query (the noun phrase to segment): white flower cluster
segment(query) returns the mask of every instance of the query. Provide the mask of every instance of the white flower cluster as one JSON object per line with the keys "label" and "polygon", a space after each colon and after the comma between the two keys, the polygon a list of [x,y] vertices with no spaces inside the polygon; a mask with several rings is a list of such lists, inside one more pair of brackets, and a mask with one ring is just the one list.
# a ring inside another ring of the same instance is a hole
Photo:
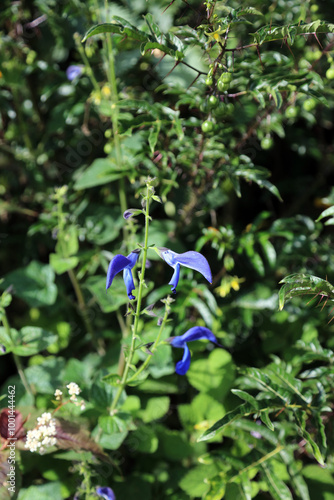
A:
{"label": "white flower cluster", "polygon": [[[74,382],[70,382],[67,386],[68,392],[70,396],[70,400],[65,402],[64,404],[65,404],[69,401],[73,403],[77,406],[80,406],[81,411],[85,410],[85,403],[83,399],[79,401],[77,397],[81,392],[81,390],[79,386]],[[56,389],[54,395],[56,400],[62,402],[63,400],[63,394],[61,390],[60,389]]]}
{"label": "white flower cluster", "polygon": [[76,396],[80,394],[81,390],[79,386],[76,383],[72,382],[66,386],[70,395],[70,399],[73,401],[77,401],[77,397]]}
{"label": "white flower cluster", "polygon": [[45,451],[45,447],[49,447],[55,445],[57,441],[55,435],[56,437],[56,421],[52,417],[51,413],[46,412],[42,414],[42,416],[37,418],[37,426],[33,429],[27,432],[25,447],[32,452],[40,451],[38,452],[42,455]]}
{"label": "white flower cluster", "polygon": [[56,390],[54,394],[55,397],[57,401],[61,401],[62,399],[62,394],[63,394],[61,390],[60,389],[56,389]]}

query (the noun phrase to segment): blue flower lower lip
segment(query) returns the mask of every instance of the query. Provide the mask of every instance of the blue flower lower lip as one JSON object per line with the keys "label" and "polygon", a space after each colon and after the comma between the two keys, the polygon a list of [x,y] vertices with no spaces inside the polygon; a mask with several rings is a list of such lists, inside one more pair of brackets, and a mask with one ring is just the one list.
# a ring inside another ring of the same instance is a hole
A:
{"label": "blue flower lower lip", "polygon": [[191,358],[190,351],[188,347],[187,342],[191,341],[200,340],[206,339],[216,344],[217,346],[222,347],[213,333],[207,327],[196,326],[191,328],[181,336],[171,337],[173,338],[168,339],[169,342],[173,347],[182,348],[184,349],[182,360],[177,363],[175,370],[177,374],[181,375],[185,375],[188,370],[190,366]]}
{"label": "blue flower lower lip", "polygon": [[177,285],[179,280],[180,272],[180,267],[183,266],[194,270],[199,272],[212,284],[212,275],[210,267],[208,262],[204,256],[198,252],[194,251],[190,251],[179,254],[169,249],[165,248],[159,248],[160,255],[165,261],[169,265],[175,270],[169,283],[172,286],[172,292],[175,293]]}
{"label": "blue flower lower lip", "polygon": [[127,257],[117,254],[111,261],[108,268],[106,284],[106,291],[110,287],[112,283],[115,276],[121,271],[123,271],[123,278],[125,283],[128,296],[131,301],[136,298],[132,295],[132,291],[135,290],[135,287],[131,270],[135,265],[138,259],[140,251],[138,248],[130,253]]}

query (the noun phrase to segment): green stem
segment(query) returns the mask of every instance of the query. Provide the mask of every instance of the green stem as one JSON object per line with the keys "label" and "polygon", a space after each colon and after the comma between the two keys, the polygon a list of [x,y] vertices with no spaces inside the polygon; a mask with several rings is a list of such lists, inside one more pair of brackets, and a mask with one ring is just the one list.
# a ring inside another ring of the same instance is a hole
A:
{"label": "green stem", "polygon": [[[33,395],[33,392],[26,377],[24,373],[23,365],[22,365],[20,357],[14,353],[12,353],[16,367],[24,387],[29,394]],[[12,337],[10,326],[7,317],[5,310],[3,308],[2,313],[2,322],[6,331],[6,332],[12,343],[14,346],[14,341]]]}
{"label": "green stem", "polygon": [[135,350],[135,343],[137,336],[139,321],[140,317],[143,292],[145,281],[144,282],[148,247],[148,236],[150,216],[149,215],[150,189],[149,181],[147,187],[146,205],[145,214],[145,235],[143,251],[143,257],[140,275],[137,301],[136,308],[135,318],[133,327],[132,332],[132,336],[130,348],[123,374],[119,387],[111,406],[110,409],[111,413],[115,409],[122,393],[127,382],[128,373],[130,368]]}
{"label": "green stem", "polygon": [[91,67],[84,48],[82,44],[80,39],[80,35],[76,33],[74,36],[74,38],[80,54],[85,65],[87,73],[89,77],[98,96],[102,95],[101,94],[101,90],[98,83],[96,79],[93,71]]}
{"label": "green stem", "polygon": [[[111,36],[110,34],[106,34],[106,47],[107,61],[106,61],[108,69],[107,75],[111,91],[111,105],[112,117],[111,115],[114,142],[116,161],[116,163],[120,168],[122,164],[122,155],[118,127],[118,117],[119,113],[118,104],[118,95],[116,78],[115,67],[115,61]],[[119,200],[122,213],[124,213],[127,208],[125,185],[124,177],[119,180]],[[126,225],[123,225],[123,237],[124,241],[127,241],[128,233]],[[107,12],[107,2],[105,1],[105,8]]]}
{"label": "green stem", "polygon": [[136,372],[131,378],[127,380],[128,383],[131,382],[137,378],[139,374],[143,372],[146,368],[152,358],[152,355],[153,355],[159,344],[162,333],[167,322],[168,316],[170,311],[169,302],[168,302],[170,297],[168,297],[166,302],[165,305],[165,311],[161,325],[156,339],[154,343],[150,349],[152,353],[153,354],[149,355]]}

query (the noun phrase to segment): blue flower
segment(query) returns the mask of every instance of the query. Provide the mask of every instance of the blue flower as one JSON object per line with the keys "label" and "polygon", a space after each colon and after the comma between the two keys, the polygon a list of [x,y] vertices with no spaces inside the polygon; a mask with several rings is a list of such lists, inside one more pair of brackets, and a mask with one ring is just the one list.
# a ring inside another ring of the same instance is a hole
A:
{"label": "blue flower", "polygon": [[139,256],[140,250],[136,249],[130,253],[127,257],[119,254],[114,257],[111,261],[108,268],[106,284],[106,291],[110,287],[112,283],[115,276],[121,271],[123,271],[123,278],[125,283],[128,296],[131,301],[136,298],[132,295],[132,291],[135,290],[135,287],[131,270],[135,265]]}
{"label": "blue flower", "polygon": [[102,497],[106,500],[116,500],[116,497],[113,491],[110,487],[97,487],[96,490],[97,495]]}
{"label": "blue flower", "polygon": [[179,254],[169,249],[165,248],[159,248],[160,254],[167,264],[168,264],[175,270],[169,283],[172,287],[171,289],[173,293],[176,293],[176,288],[179,280],[180,270],[181,265],[197,271],[201,273],[211,284],[212,282],[212,276],[209,264],[205,257],[198,252],[194,251],[190,251],[183,253]]}
{"label": "blue flower", "polygon": [[73,81],[74,79],[78,77],[82,74],[83,70],[82,66],[76,65],[70,65],[66,70],[66,75],[69,81]]}
{"label": "blue flower", "polygon": [[190,351],[187,345],[187,342],[197,340],[207,339],[216,344],[217,346],[222,347],[218,342],[215,336],[208,328],[199,326],[191,327],[187,332],[180,336],[173,337],[168,340],[173,347],[182,348],[184,349],[182,360],[177,363],[175,370],[177,374],[181,375],[185,375],[188,370],[190,366],[191,358]]}

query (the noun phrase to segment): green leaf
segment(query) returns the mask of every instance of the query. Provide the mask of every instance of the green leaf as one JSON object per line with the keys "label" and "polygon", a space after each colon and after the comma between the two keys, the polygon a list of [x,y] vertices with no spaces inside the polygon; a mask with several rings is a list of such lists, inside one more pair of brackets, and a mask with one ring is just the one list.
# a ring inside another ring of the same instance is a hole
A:
{"label": "green leaf", "polygon": [[263,423],[272,431],[274,431],[274,426],[269,417],[269,413],[267,409],[266,411],[262,411],[260,414],[260,418]]}
{"label": "green leaf", "polygon": [[57,500],[61,500],[64,498],[62,494],[62,486],[61,482],[57,482],[53,481],[46,484],[35,486],[30,486],[27,488],[23,488],[19,490],[18,500],[43,500],[48,499]]}
{"label": "green leaf", "polygon": [[150,131],[148,140],[152,156],[154,154],[161,126],[161,121],[157,119],[156,124],[155,122],[150,130]]}
{"label": "green leaf", "polygon": [[14,342],[15,346],[12,347],[12,351],[16,354],[20,356],[30,356],[44,350],[51,344],[57,341],[58,337],[57,335],[51,332],[45,330],[41,328],[32,326],[25,326],[18,332],[14,336]]}
{"label": "green leaf", "polygon": [[319,221],[326,217],[333,216],[334,214],[334,206],[332,206],[323,211],[320,215],[316,220],[317,223]]}
{"label": "green leaf", "polygon": [[55,278],[55,274],[51,266],[42,264],[37,261],[31,261],[28,266],[16,270],[6,275],[0,285],[0,288],[4,290],[11,286],[13,287],[13,294],[23,299],[32,307],[40,307],[54,304],[57,296],[57,288],[54,282]]}
{"label": "green leaf", "polygon": [[138,414],[142,419],[146,423],[162,418],[168,411],[170,403],[170,398],[166,396],[164,397],[154,397],[148,400],[145,408],[139,411]]}
{"label": "green leaf", "polygon": [[292,494],[289,489],[283,481],[276,476],[273,472],[268,466],[265,462],[261,467],[263,471],[263,476],[266,481],[270,493],[275,500],[293,500]]}
{"label": "green leaf", "polygon": [[[131,433],[131,443],[135,443],[135,450],[142,453],[147,453],[151,454],[156,452],[158,448],[159,441],[157,436],[154,430],[150,426],[141,425],[139,429]],[[130,446],[133,448],[133,445]]]}
{"label": "green leaf", "polygon": [[107,158],[99,158],[93,161],[91,165],[77,178],[74,185],[74,189],[79,190],[85,189],[101,185],[108,184],[112,182],[128,175],[129,171],[126,167],[124,168],[118,167],[114,159],[109,157]]}
{"label": "green leaf", "polygon": [[50,259],[50,264],[54,271],[59,275],[64,273],[69,270],[74,268],[78,265],[79,261],[79,258],[75,256],[65,258],[55,253],[51,253],[49,257]]}
{"label": "green leaf", "polygon": [[205,495],[209,488],[208,484],[210,479],[216,476],[219,471],[217,464],[211,464],[209,465],[200,465],[192,469],[182,478],[180,482],[180,486],[191,498],[196,497],[206,498],[206,495]]}
{"label": "green leaf", "polygon": [[121,381],[121,376],[117,374],[109,374],[102,377],[102,381],[110,385],[115,387],[119,386],[119,385]]}
{"label": "green leaf", "polygon": [[254,414],[259,411],[268,410],[268,404],[259,404],[258,409],[255,409],[254,406],[248,403],[244,403],[233,410],[227,413],[223,418],[219,420],[202,435],[197,441],[205,441],[212,438],[216,436],[217,432],[223,431],[225,427],[235,421],[236,419]]}
{"label": "green leaf", "polygon": [[102,23],[94,26],[89,29],[82,40],[82,43],[86,41],[90,37],[100,34],[108,33],[124,35],[135,40],[142,41],[148,40],[148,35],[144,32],[138,29],[134,26],[122,18],[117,16],[112,16],[115,21],[114,23]]}
{"label": "green leaf", "polygon": [[259,404],[258,402],[253,396],[246,392],[242,390],[236,389],[231,389],[231,392],[254,407],[256,410],[259,406]]}
{"label": "green leaf", "polygon": [[294,412],[294,415],[301,434],[302,436],[309,445],[315,458],[319,463],[320,465],[324,465],[325,464],[324,459],[318,445],[314,440],[311,435],[306,429],[305,426],[306,426],[306,422],[305,413],[302,413],[300,409]]}
{"label": "green leaf", "polygon": [[302,21],[297,24],[292,24],[281,26],[274,26],[271,24],[260,28],[257,32],[253,34],[255,42],[260,45],[267,42],[281,40],[286,40],[289,44],[293,44],[296,36],[306,34],[333,33],[334,31],[334,25],[325,21],[318,20],[311,23],[304,24]]}
{"label": "green leaf", "polygon": [[187,373],[187,377],[191,385],[201,392],[208,392],[214,396],[219,394],[220,401],[222,400],[229,390],[234,380],[235,368],[230,354],[226,351],[222,349],[214,349],[205,359],[193,360]]}
{"label": "green leaf", "polygon": [[279,292],[279,309],[282,310],[286,301],[292,297],[304,294],[310,294],[314,293],[317,296],[327,297],[331,300],[334,300],[334,287],[328,281],[315,276],[301,273],[297,273],[288,276],[279,282],[284,284]]}

